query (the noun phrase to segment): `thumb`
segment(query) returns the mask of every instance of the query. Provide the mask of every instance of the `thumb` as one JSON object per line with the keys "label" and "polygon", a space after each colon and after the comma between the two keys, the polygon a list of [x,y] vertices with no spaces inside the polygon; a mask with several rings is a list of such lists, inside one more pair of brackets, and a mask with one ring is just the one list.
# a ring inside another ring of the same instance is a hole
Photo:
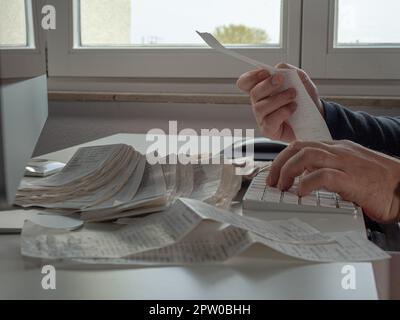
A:
{"label": "thumb", "polygon": [[276,68],[281,69],[286,69],[297,70],[297,72],[307,92],[314,102],[319,109],[321,108],[320,103],[319,96],[317,88],[313,82],[305,71],[294,66],[290,64],[284,63],[279,63],[276,67]]}

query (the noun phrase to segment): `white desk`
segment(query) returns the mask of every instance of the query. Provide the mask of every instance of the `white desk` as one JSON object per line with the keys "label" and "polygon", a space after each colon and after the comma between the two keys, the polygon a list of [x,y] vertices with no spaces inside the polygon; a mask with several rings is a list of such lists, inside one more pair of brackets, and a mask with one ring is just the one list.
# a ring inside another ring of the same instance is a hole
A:
{"label": "white desk", "polygon": [[[373,270],[371,263],[352,263],[356,269],[356,290],[344,290],[341,285],[343,275],[341,271],[344,264],[339,263],[321,264],[306,264],[274,259],[262,258],[264,248],[255,248],[243,256],[232,259],[229,263],[213,265],[181,267],[149,267],[143,268],[117,267],[119,268],[91,266],[57,269],[56,280],[56,290],[43,290],[41,286],[42,275],[40,266],[20,255],[19,235],[0,235],[0,299],[44,299],[48,298],[57,299],[374,299],[378,298]],[[259,213],[255,216],[264,219],[279,219],[295,215],[323,232],[333,231],[364,230],[363,219],[345,215],[315,214],[305,214]],[[87,143],[80,146],[120,143],[130,144],[143,153],[146,149],[145,135],[133,134],[119,134],[113,136]],[[48,158],[61,161],[67,161],[79,146],[56,152],[44,156]],[[23,214],[22,210],[16,210],[14,214]]]}

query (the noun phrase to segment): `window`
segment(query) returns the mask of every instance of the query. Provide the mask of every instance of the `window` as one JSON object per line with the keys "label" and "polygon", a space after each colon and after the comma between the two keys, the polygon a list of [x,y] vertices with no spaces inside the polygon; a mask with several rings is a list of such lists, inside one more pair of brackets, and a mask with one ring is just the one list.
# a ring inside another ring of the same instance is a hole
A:
{"label": "window", "polygon": [[279,47],[281,43],[282,0],[254,0],[250,1],[214,0],[171,0],[167,1],[153,0],[81,0],[75,2],[77,19],[77,46],[85,47],[130,46],[200,46],[205,45],[195,33],[194,30],[205,30],[212,31],[224,43],[234,45],[266,45]]}
{"label": "window", "polygon": [[38,24],[36,7],[31,0],[0,0],[0,62],[1,78],[12,78],[29,77],[39,75],[45,73],[45,62],[42,37],[40,37],[39,28],[35,28]]}
{"label": "window", "polygon": [[275,64],[283,60],[299,66],[301,14],[301,2],[285,0],[201,0],[75,0],[71,1],[53,0],[57,7],[57,29],[48,34],[49,70],[51,76],[113,77],[222,78],[233,78],[248,70],[248,66],[227,58],[205,46],[194,30],[211,32],[224,43],[253,58],[269,64]]}
{"label": "window", "polygon": [[[264,63],[272,65],[284,61],[303,68],[321,85],[325,94],[370,94],[379,94],[376,80],[385,79],[388,87],[397,88],[400,82],[400,21],[397,17],[400,7],[400,1],[394,0],[174,0],[47,0],[57,9],[57,29],[47,33],[48,51],[48,68],[50,77],[59,77],[57,81],[71,77],[91,78],[104,84],[102,88],[116,79],[95,79],[100,78],[118,78],[122,87],[133,78],[148,84],[156,78],[161,84],[181,77],[181,83],[195,79],[223,79],[214,81],[220,83],[235,78],[249,69],[248,65],[209,49],[196,34],[195,30],[211,32],[224,44],[241,53]],[[344,84],[352,83],[355,87],[347,88]],[[330,85],[333,89],[325,90]]]}
{"label": "window", "polygon": [[118,0],[114,1],[100,0],[82,0],[75,2],[75,11],[77,24],[75,25],[76,30],[74,42],[76,47],[96,47],[119,46],[126,46],[131,44],[131,29],[132,21],[131,17],[132,11],[131,4],[131,0]]}
{"label": "window", "polygon": [[397,0],[385,0],[381,1],[371,0],[338,0],[336,10],[336,32],[335,47],[358,47],[362,46],[367,47],[391,47],[400,46],[400,24],[398,19],[398,15],[400,11],[400,2]]}
{"label": "window", "polygon": [[303,13],[303,32],[302,65],[314,78],[323,79],[400,79],[400,64],[398,63],[400,51],[400,21],[397,16],[400,8],[400,2],[396,0],[304,0]]}
{"label": "window", "polygon": [[25,0],[0,0],[0,46],[3,48],[28,47],[29,45],[28,41],[29,35],[28,37],[29,30],[26,17],[27,17],[26,10],[27,12],[26,4]]}

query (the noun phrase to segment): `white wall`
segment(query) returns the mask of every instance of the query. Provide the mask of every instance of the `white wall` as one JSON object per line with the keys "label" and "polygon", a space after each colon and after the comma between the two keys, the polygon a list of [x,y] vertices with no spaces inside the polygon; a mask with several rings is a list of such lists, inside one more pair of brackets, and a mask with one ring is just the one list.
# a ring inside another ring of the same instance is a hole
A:
{"label": "white wall", "polygon": [[[243,129],[254,128],[255,124],[250,107],[245,105],[207,105],[185,104],[154,104],[122,102],[70,102],[50,101],[49,106],[49,117],[35,151],[34,155],[39,155],[81,143],[121,132],[144,133],[153,128],[160,128],[167,132],[169,120],[178,120],[178,129],[191,128],[198,131],[203,128],[232,129]],[[400,116],[399,108],[387,108],[359,107],[354,109],[367,111],[372,114],[379,115]],[[260,133],[256,130],[256,135]]]}
{"label": "white wall", "polygon": [[122,132],[139,133],[145,133],[152,128],[159,128],[168,132],[168,120],[178,120],[178,130],[189,128],[196,130],[217,128],[241,129],[254,128],[255,123],[249,106],[231,105],[166,104],[99,102],[54,102],[49,103],[49,118],[47,122],[35,151],[35,155],[46,153],[102,137]]}

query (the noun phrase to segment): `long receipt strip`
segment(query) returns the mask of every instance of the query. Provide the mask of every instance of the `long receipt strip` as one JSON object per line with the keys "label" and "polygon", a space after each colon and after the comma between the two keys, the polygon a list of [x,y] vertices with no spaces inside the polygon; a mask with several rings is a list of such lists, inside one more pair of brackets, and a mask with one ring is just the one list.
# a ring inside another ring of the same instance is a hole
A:
{"label": "long receipt strip", "polygon": [[[285,255],[303,260],[319,262],[342,261],[365,261],[385,259],[390,257],[359,233],[339,233],[331,235],[324,234],[297,219],[267,222],[252,218],[235,215],[230,212],[193,199],[180,198],[166,211],[139,218],[125,226],[97,224],[88,225],[76,231],[70,232],[40,226],[27,221],[22,232],[21,251],[23,255],[45,259],[60,259],[91,263],[152,265],[153,264],[176,264],[205,263],[225,260],[238,254],[254,244],[259,243]],[[230,225],[225,229],[189,240],[188,236],[205,220],[207,220]]]}
{"label": "long receipt strip", "polygon": [[307,92],[296,70],[284,69],[278,69],[255,60],[237,53],[224,47],[222,44],[209,33],[196,31],[200,37],[212,48],[224,54],[228,55],[241,61],[249,64],[257,68],[261,68],[266,70],[272,75],[278,73],[283,74],[285,80],[284,85],[284,89],[295,88],[297,91],[296,101],[297,105],[297,109],[293,114],[289,120],[289,122],[293,129],[297,139],[304,140],[329,141],[332,140],[329,130],[324,120],[313,101]]}

